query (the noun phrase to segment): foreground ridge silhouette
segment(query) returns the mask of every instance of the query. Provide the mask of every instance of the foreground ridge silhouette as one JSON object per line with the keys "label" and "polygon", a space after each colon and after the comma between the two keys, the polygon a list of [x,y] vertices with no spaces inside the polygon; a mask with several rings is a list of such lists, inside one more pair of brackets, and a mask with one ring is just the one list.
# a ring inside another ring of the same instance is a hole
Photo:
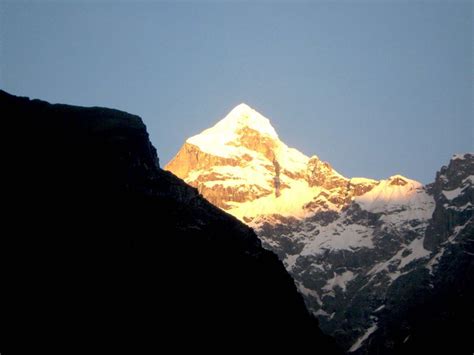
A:
{"label": "foreground ridge silhouette", "polygon": [[156,153],[148,138],[145,126],[139,117],[111,109],[52,105],[42,101],[19,97],[0,91],[0,107],[6,128],[3,172],[5,192],[5,231],[1,249],[5,296],[2,306],[2,345],[16,352],[27,346],[56,352],[86,347],[113,349],[184,349],[224,351],[239,348],[260,348],[269,350],[290,345],[296,351],[308,348],[316,354],[339,354],[333,340],[322,334],[315,319],[306,311],[302,297],[298,294],[291,278],[275,254],[262,248],[260,241],[251,229],[205,200],[196,190],[160,167]]}

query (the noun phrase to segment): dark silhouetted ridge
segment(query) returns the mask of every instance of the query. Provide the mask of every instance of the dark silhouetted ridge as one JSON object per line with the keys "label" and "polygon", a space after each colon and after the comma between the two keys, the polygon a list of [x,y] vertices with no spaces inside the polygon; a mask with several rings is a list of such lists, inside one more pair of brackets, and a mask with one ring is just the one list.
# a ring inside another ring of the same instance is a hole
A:
{"label": "dark silhouetted ridge", "polygon": [[[2,345],[14,352],[29,346],[39,352],[69,352],[83,347],[88,351],[119,349],[147,349],[153,351],[170,348],[175,352],[188,347],[195,350],[215,350],[225,353],[240,347],[251,350],[257,347],[269,349],[291,346],[294,351],[310,348],[314,354],[330,354],[336,352],[331,340],[321,333],[315,320],[308,314],[292,280],[275,254],[264,249],[252,230],[204,200],[198,192],[170,173],[160,169],[155,150],[149,141],[145,126],[139,117],[111,109],[52,105],[42,101],[16,97],[0,91],[4,146],[2,156],[4,230],[1,251],[3,282],[2,321]],[[166,131],[166,121],[162,121],[162,129]]]}

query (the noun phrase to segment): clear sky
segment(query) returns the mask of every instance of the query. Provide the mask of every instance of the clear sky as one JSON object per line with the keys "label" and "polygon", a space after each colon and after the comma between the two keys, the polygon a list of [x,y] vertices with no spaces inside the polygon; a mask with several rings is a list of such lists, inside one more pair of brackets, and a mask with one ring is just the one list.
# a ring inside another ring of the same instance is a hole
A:
{"label": "clear sky", "polygon": [[86,1],[16,1],[0,0],[0,87],[13,94],[78,105],[113,107],[140,115],[146,124],[163,166],[170,160],[187,138],[214,124],[236,105],[244,101],[269,118],[283,141],[309,155],[315,154],[329,162],[343,175],[382,178],[399,173],[426,183],[433,181],[435,173],[456,152],[474,151],[473,110],[473,1],[339,1],[285,2],[261,1],[247,2],[225,1],[218,2]]}

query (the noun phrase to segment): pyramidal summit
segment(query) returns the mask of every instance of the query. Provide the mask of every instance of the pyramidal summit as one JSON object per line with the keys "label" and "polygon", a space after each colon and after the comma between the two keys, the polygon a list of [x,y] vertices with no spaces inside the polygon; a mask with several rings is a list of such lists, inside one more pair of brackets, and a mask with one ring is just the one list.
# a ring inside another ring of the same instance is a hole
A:
{"label": "pyramidal summit", "polygon": [[[296,149],[289,147],[280,140],[269,119],[242,102],[215,125],[188,139],[175,157],[165,168],[195,187],[210,201],[243,221],[256,223],[263,217],[288,217],[301,218],[319,211],[339,211],[355,199],[364,195],[361,201],[366,205],[381,203],[389,201],[395,205],[412,197],[418,199],[422,196],[414,193],[422,184],[398,175],[383,181],[361,178],[348,179],[337,172],[329,163],[321,161],[316,155],[308,157]],[[376,186],[376,193],[368,194]]]}
{"label": "pyramidal summit", "polygon": [[188,139],[165,168],[196,188],[207,200],[251,226],[256,232],[264,247],[276,253],[292,277],[310,312],[318,318],[321,329],[334,338],[347,353],[362,354],[382,353],[393,354],[425,352],[428,348],[437,351],[444,346],[447,351],[462,353],[468,342],[461,335],[473,317],[471,304],[474,297],[474,283],[462,275],[473,275],[474,235],[474,154],[457,154],[436,173],[433,183],[426,185],[400,175],[395,175],[382,180],[342,176],[332,166],[315,155],[309,157],[281,141],[268,119],[246,104],[240,104],[212,127]]}

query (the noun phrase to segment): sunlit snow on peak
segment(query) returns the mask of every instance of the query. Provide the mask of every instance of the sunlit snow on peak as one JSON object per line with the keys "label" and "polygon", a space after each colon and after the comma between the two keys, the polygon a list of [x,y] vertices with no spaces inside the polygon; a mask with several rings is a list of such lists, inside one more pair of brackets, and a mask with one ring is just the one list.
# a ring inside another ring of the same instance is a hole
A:
{"label": "sunlit snow on peak", "polygon": [[[426,192],[422,184],[417,181],[409,179],[400,175],[395,175],[386,180],[381,180],[379,184],[371,190],[363,195],[355,198],[355,201],[364,209],[375,213],[379,212],[396,210],[410,206],[414,209],[418,209],[418,207],[432,204],[432,198],[426,194]],[[422,208],[422,210],[432,212],[431,208]]]}
{"label": "sunlit snow on peak", "polygon": [[232,114],[236,114],[238,115],[243,114],[243,115],[247,114],[251,114],[252,111],[256,111],[248,105],[244,103],[240,103],[240,104],[234,107],[229,113],[229,115]]}
{"label": "sunlit snow on peak", "polygon": [[232,129],[237,130],[245,127],[253,129],[261,133],[262,134],[267,135],[278,140],[278,136],[275,130],[272,126],[268,118],[265,117],[258,112],[247,105],[243,103],[237,106],[222,120],[216,124],[224,127],[228,129]]}
{"label": "sunlit snow on peak", "polygon": [[222,119],[212,127],[188,139],[187,142],[197,146],[206,153],[215,154],[219,156],[227,156],[229,152],[230,148],[226,147],[227,143],[234,141],[238,138],[238,132],[245,128],[249,128],[258,132],[263,135],[273,139],[278,140],[278,135],[268,119],[244,103],[241,103],[233,109]]}
{"label": "sunlit snow on peak", "polygon": [[[338,173],[327,163],[322,161],[315,155],[309,157],[282,142],[268,119],[244,102],[235,107],[222,119],[213,126],[186,140],[187,144],[195,146],[188,155],[186,148],[171,165],[175,171],[181,171],[179,166],[190,166],[181,176],[186,182],[198,187],[216,201],[228,212],[244,221],[268,215],[279,215],[285,217],[303,218],[320,211],[332,211],[337,212],[355,202],[363,209],[375,213],[387,211],[391,212],[404,210],[408,214],[423,214],[422,219],[432,213],[432,199],[420,183],[400,175],[394,175],[385,180],[380,181],[366,178],[356,178],[348,179]],[[203,152],[203,156],[195,155],[195,152]]]}

